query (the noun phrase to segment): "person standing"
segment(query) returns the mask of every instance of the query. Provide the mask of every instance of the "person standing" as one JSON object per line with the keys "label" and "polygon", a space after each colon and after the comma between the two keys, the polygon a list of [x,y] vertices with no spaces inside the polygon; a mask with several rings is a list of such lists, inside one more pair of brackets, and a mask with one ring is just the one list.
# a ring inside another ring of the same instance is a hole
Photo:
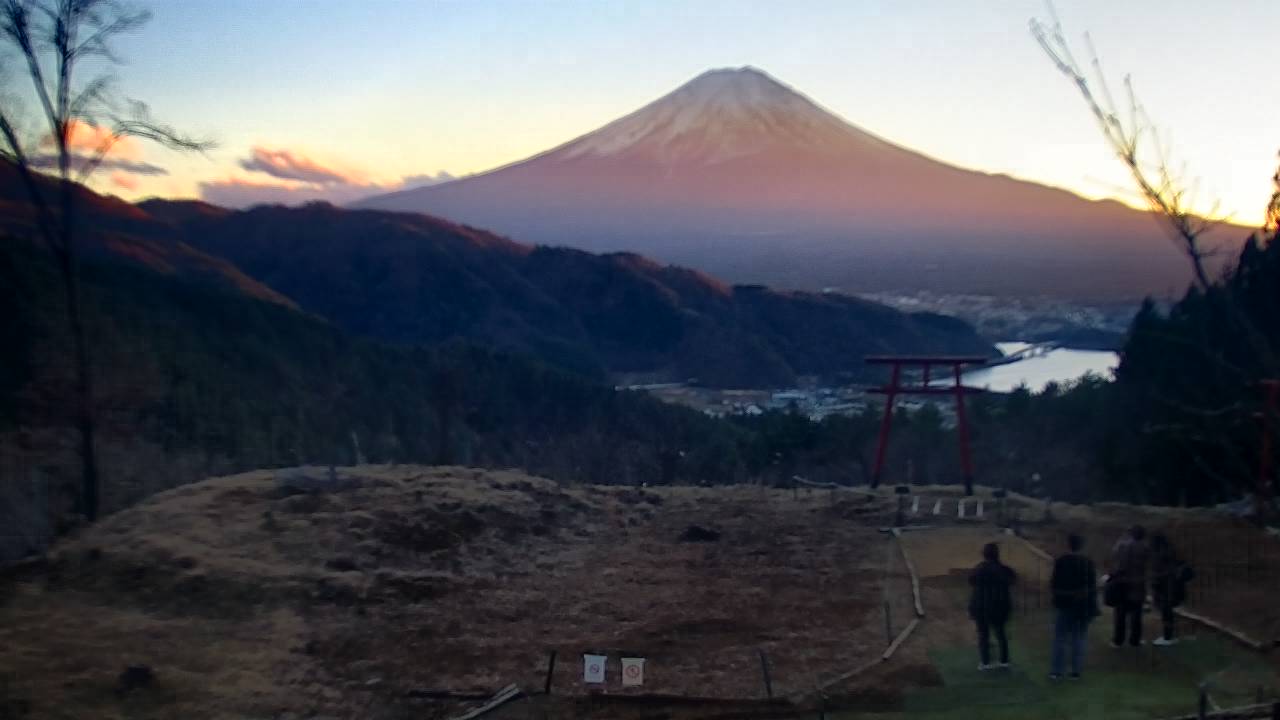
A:
{"label": "person standing", "polygon": [[[982,548],[983,561],[974,568],[969,578],[972,591],[969,607],[969,613],[977,628],[980,662],[978,670],[1009,667],[1009,652],[1006,625],[1012,610],[1011,586],[1016,582],[1016,575],[1012,569],[1000,562],[998,544],[988,543]],[[993,633],[999,646],[999,664],[992,664],[990,642]]]}
{"label": "person standing", "polygon": [[1156,608],[1160,611],[1162,622],[1162,636],[1153,641],[1154,645],[1166,646],[1176,644],[1174,609],[1183,603],[1185,598],[1188,571],[1173,545],[1163,533],[1155,533],[1152,538],[1151,544],[1152,584],[1152,595]]}
{"label": "person standing", "polygon": [[1126,642],[1133,647],[1141,646],[1143,633],[1142,622],[1142,610],[1146,599],[1147,573],[1149,553],[1145,540],[1145,530],[1141,525],[1135,525],[1117,541],[1113,548],[1111,561],[1112,571],[1108,579],[1108,591],[1109,602],[1114,608],[1114,631],[1111,645],[1115,648],[1121,648]]}
{"label": "person standing", "polygon": [[1084,541],[1080,535],[1072,534],[1067,537],[1068,552],[1055,560],[1050,584],[1055,612],[1054,634],[1052,647],[1050,679],[1057,680],[1062,678],[1066,656],[1069,651],[1071,664],[1070,678],[1080,679],[1089,625],[1100,613],[1097,603],[1097,584],[1096,571],[1093,561],[1082,553]]}

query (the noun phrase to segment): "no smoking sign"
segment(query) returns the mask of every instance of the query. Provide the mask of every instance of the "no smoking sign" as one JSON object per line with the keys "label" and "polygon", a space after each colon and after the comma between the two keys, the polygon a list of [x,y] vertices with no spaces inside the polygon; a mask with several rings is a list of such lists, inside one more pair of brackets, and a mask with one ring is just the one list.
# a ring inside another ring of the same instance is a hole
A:
{"label": "no smoking sign", "polygon": [[622,658],[622,684],[624,687],[631,686],[639,686],[643,684],[645,658]]}
{"label": "no smoking sign", "polygon": [[607,656],[590,654],[584,654],[584,682],[591,684],[604,684],[605,680],[605,669]]}

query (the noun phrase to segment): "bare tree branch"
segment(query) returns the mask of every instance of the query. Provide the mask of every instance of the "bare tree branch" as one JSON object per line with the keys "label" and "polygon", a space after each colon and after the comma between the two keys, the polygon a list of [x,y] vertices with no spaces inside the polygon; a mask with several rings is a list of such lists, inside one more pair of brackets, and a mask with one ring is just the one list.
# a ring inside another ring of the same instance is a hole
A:
{"label": "bare tree branch", "polygon": [[[1111,92],[1091,37],[1085,37],[1097,92],[1073,55],[1055,11],[1050,4],[1049,9],[1051,21],[1047,24],[1035,19],[1030,21],[1031,33],[1058,70],[1076,86],[1098,123],[1109,146],[1127,168],[1151,210],[1165,218],[1180,251],[1189,258],[1197,284],[1207,291],[1213,283],[1206,267],[1202,236],[1214,223],[1193,213],[1186,201],[1186,187],[1171,169],[1168,156],[1139,101],[1130,78],[1124,77],[1128,122],[1122,121],[1119,107]],[[1155,148],[1154,172],[1148,169],[1141,151],[1143,141],[1148,135]]]}

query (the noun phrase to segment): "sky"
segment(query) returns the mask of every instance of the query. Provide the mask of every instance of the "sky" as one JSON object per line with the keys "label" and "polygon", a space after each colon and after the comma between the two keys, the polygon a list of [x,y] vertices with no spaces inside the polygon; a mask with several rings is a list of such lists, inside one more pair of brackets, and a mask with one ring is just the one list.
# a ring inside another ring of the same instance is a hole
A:
{"label": "sky", "polygon": [[[646,104],[709,68],[749,65],[761,68],[857,126],[946,162],[1063,187],[1089,197],[1113,197],[1137,204],[1122,166],[1110,155],[1078,93],[1052,66],[1027,30],[1030,18],[1048,16],[1041,0],[852,0],[768,2],[729,0],[170,0],[149,3],[153,21],[115,44],[125,64],[117,70],[123,94],[146,101],[157,118],[218,145],[203,155],[181,155],[152,147],[128,147],[129,163],[99,173],[97,187],[131,199],[150,195],[200,197],[229,204],[326,198],[341,202],[400,187],[484,171],[547,150]],[[1280,25],[1280,3],[1273,0],[1058,0],[1057,13],[1080,51],[1087,30],[1113,83],[1128,74],[1177,163],[1197,182],[1202,210],[1213,202],[1243,224],[1260,222],[1280,149],[1280,95],[1274,92],[1272,31]],[[130,173],[130,163],[152,169]]]}

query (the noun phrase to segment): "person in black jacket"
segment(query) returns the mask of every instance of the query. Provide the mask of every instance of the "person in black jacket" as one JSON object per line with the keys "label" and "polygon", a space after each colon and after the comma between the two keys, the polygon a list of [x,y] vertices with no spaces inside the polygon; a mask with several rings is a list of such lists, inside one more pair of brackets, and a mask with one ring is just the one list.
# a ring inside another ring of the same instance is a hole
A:
{"label": "person in black jacket", "polygon": [[1081,536],[1072,533],[1068,538],[1068,552],[1055,560],[1051,580],[1051,589],[1055,611],[1055,619],[1050,678],[1056,680],[1062,678],[1066,656],[1069,649],[1071,658],[1071,679],[1078,679],[1081,673],[1089,623],[1101,613],[1098,608],[1096,568],[1092,560],[1081,553],[1084,542]]}
{"label": "person in black jacket", "polygon": [[[980,661],[979,670],[987,670],[997,667],[1006,669],[1009,665],[1009,652],[1005,626],[1010,616],[1012,608],[1011,587],[1016,581],[1016,575],[1012,569],[1000,562],[998,544],[988,543],[982,550],[984,560],[974,568],[969,577],[972,593],[969,606],[969,613],[977,627]],[[990,634],[994,634],[999,645],[1000,661],[997,666],[990,662]]]}
{"label": "person in black jacket", "polygon": [[1141,525],[1135,525],[1117,541],[1112,550],[1112,571],[1108,579],[1108,593],[1113,596],[1110,602],[1114,608],[1114,627],[1112,647],[1121,648],[1127,639],[1130,646],[1137,647],[1143,643],[1142,610],[1146,599],[1149,550],[1145,541],[1145,530]]}

